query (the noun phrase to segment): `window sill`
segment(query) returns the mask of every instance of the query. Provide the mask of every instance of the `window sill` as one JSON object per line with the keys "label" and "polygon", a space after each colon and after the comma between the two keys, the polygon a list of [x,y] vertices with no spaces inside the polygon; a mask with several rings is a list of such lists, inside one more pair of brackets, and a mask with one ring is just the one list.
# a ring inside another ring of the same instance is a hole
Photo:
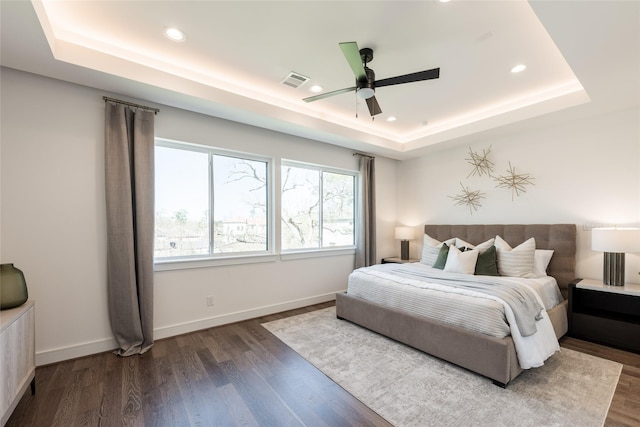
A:
{"label": "window sill", "polygon": [[354,255],[356,250],[355,247],[346,247],[348,248],[326,249],[302,250],[286,252],[280,254],[280,259],[284,261],[300,259],[322,257],[338,256],[349,255]]}
{"label": "window sill", "polygon": [[278,259],[276,254],[270,253],[269,254],[259,255],[250,255],[234,256],[199,259],[186,259],[176,260],[158,261],[154,263],[154,271],[165,271],[198,268],[248,264],[275,262]]}
{"label": "window sill", "polygon": [[209,258],[156,261],[154,264],[154,272],[166,271],[224,266],[263,263],[275,262],[279,259],[283,261],[324,257],[355,255],[356,247],[347,247],[349,248],[327,249],[301,250],[282,253],[278,255],[273,253],[261,255],[245,255]]}

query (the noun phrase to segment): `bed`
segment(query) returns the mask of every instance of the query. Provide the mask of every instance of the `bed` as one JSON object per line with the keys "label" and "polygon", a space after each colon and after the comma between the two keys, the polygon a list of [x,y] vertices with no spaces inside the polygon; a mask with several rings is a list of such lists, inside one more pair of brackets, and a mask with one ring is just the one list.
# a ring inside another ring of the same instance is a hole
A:
{"label": "bed", "polygon": [[[511,335],[498,337],[416,314],[403,309],[354,295],[348,291],[336,294],[336,311],[338,318],[347,320],[489,378],[496,384],[504,387],[524,370],[520,365],[514,339]],[[574,224],[539,224],[521,225],[512,224],[508,225],[425,225],[425,234],[438,241],[446,241],[455,237],[476,246],[498,235],[515,247],[533,237],[537,249],[554,250],[546,271],[547,275],[554,278],[559,290],[560,303],[545,309],[555,341],[567,332],[567,304],[568,286],[575,278],[576,228]]]}

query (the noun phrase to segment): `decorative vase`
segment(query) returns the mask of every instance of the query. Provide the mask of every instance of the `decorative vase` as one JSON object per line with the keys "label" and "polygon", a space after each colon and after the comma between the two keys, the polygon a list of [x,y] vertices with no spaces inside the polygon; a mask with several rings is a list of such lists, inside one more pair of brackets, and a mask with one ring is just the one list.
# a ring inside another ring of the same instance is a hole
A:
{"label": "decorative vase", "polygon": [[28,298],[28,293],[26,283],[23,272],[12,264],[0,264],[0,310],[10,309],[24,304]]}

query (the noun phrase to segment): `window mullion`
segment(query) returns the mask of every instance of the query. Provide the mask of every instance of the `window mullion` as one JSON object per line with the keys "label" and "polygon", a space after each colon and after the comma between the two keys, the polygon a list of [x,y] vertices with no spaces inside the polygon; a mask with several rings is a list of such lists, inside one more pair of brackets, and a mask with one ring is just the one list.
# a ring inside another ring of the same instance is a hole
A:
{"label": "window mullion", "polygon": [[214,211],[214,193],[213,195],[214,187],[213,158],[213,153],[209,151],[208,155],[209,161],[209,254],[211,257],[214,253],[215,224]]}
{"label": "window mullion", "polygon": [[324,178],[324,174],[322,170],[319,170],[319,248],[324,248],[323,237],[323,231],[324,227],[323,222],[324,221],[323,214],[324,193],[323,186]]}

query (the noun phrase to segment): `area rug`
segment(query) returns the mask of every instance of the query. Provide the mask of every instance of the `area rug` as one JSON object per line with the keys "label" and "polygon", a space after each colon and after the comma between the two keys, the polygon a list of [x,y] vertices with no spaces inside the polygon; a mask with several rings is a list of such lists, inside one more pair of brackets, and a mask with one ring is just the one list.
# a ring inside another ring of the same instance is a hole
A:
{"label": "area rug", "polygon": [[350,393],[395,426],[603,426],[622,368],[621,364],[567,349],[563,349],[548,359],[542,367],[525,371],[504,389],[493,384],[491,380],[389,339],[346,321],[336,319],[335,306],[296,316],[265,323],[264,327]]}

